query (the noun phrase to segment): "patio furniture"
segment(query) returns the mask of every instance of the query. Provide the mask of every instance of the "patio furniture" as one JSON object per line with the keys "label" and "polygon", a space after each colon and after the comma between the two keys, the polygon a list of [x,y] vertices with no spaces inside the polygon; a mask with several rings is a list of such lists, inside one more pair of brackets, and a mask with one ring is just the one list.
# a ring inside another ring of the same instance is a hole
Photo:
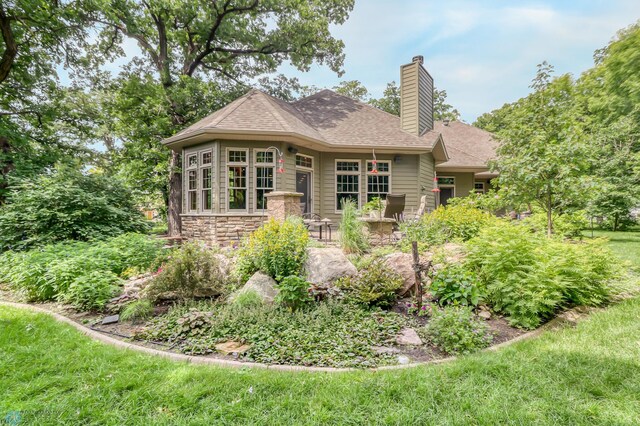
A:
{"label": "patio furniture", "polygon": [[[332,221],[327,218],[322,219],[318,214],[314,213],[306,213],[302,215],[303,222],[307,228],[310,232],[317,231],[318,233],[318,241],[330,241],[332,234],[332,227],[331,229]],[[323,229],[325,237],[323,240]]]}
{"label": "patio furniture", "polygon": [[405,206],[405,202],[406,194],[394,195],[396,194],[387,194],[386,199],[385,208],[383,217],[393,219],[398,222],[402,220]]}

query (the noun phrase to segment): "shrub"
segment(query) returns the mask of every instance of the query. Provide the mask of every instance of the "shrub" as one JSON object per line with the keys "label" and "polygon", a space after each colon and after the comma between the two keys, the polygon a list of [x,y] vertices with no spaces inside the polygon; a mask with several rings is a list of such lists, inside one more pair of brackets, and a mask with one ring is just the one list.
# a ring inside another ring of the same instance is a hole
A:
{"label": "shrub", "polygon": [[148,318],[152,316],[154,311],[152,302],[147,299],[140,299],[127,304],[123,309],[120,315],[120,320],[125,321],[132,321],[134,322],[139,320]]}
{"label": "shrub", "polygon": [[64,169],[30,179],[26,179],[16,184],[8,196],[7,203],[0,211],[0,252],[7,250],[22,250],[66,240],[81,240],[102,239],[128,232],[143,232],[150,227],[135,204],[131,192],[118,179],[97,174],[83,174],[79,171]]}
{"label": "shrub", "polygon": [[[553,227],[554,234],[565,238],[582,239],[582,231],[588,227],[588,222],[583,211],[561,214],[553,214]],[[536,233],[547,234],[547,216],[545,212],[540,212],[536,211],[530,216],[524,219],[523,223]]]}
{"label": "shrub", "polygon": [[500,219],[467,203],[460,203],[451,205],[440,206],[431,213],[424,215],[420,220],[403,224],[401,229],[405,235],[402,242],[404,249],[408,249],[412,241],[417,241],[423,249],[433,245],[441,244],[453,240],[467,241],[477,235],[483,227],[487,226]]}
{"label": "shrub", "polygon": [[95,242],[68,242],[58,243],[20,252],[6,252],[0,256],[0,281],[8,283],[28,301],[43,301],[50,300],[65,292],[76,278],[93,271],[109,272],[126,278],[132,271],[143,272],[153,268],[164,256],[162,242],[151,237],[138,234],[125,234],[105,241]]}
{"label": "shrub", "polygon": [[298,309],[311,300],[309,293],[310,284],[305,280],[297,276],[288,276],[281,281],[278,286],[279,291],[276,297],[276,302],[294,311]]}
{"label": "shrub", "polygon": [[254,290],[249,290],[241,292],[234,297],[231,303],[236,306],[240,308],[249,308],[262,305],[264,303],[263,300],[258,293]]}
{"label": "shrub", "polygon": [[402,287],[403,283],[402,277],[385,266],[382,262],[378,260],[370,265],[367,269],[361,270],[356,276],[346,276],[341,278],[336,281],[336,286],[345,292],[345,298],[360,304],[378,306],[390,306],[397,298],[396,291]]}
{"label": "shrub", "polygon": [[306,250],[309,239],[308,232],[303,223],[299,219],[291,217],[282,222],[272,219],[251,234],[240,249],[238,255],[238,270],[245,281],[257,271],[261,271],[270,276],[279,282],[285,277],[292,275],[300,275],[306,256]]}
{"label": "shrub", "polygon": [[60,293],[58,297],[62,302],[67,303],[81,310],[101,310],[106,304],[117,292],[121,281],[114,273],[107,271],[91,271],[84,275],[79,276],[72,282],[64,293]]}
{"label": "shrub", "polygon": [[363,231],[364,223],[358,220],[357,213],[357,209],[355,203],[351,200],[343,200],[342,205],[342,215],[339,227],[339,237],[340,245],[345,253],[361,254],[369,250],[370,246],[367,237]]}
{"label": "shrub", "polygon": [[477,272],[485,287],[488,301],[496,311],[506,314],[513,325],[525,328],[535,328],[543,321],[549,318],[558,310],[571,305],[580,304],[597,305],[603,303],[609,299],[611,291],[609,283],[616,275],[617,267],[612,261],[613,255],[601,242],[587,243],[571,243],[545,237],[530,231],[527,226],[505,223],[500,226],[492,227],[482,231],[479,236],[468,243],[467,267],[471,268]]}
{"label": "shrub", "polygon": [[155,301],[169,293],[174,297],[181,300],[190,299],[197,297],[224,295],[229,290],[225,276],[223,276],[218,259],[213,251],[208,249],[198,242],[189,242],[183,244],[180,248],[174,251],[168,261],[160,270],[158,274],[147,286],[144,291],[145,296]]}
{"label": "shrub", "polygon": [[432,343],[448,354],[468,354],[489,346],[493,339],[488,327],[485,322],[475,317],[470,308],[459,306],[447,306],[440,310],[435,310],[427,326],[427,333]]}
{"label": "shrub", "polygon": [[430,290],[437,299],[440,305],[452,304],[455,305],[470,305],[477,306],[482,299],[482,295],[476,275],[472,272],[460,265],[449,264],[435,273],[430,288]]}

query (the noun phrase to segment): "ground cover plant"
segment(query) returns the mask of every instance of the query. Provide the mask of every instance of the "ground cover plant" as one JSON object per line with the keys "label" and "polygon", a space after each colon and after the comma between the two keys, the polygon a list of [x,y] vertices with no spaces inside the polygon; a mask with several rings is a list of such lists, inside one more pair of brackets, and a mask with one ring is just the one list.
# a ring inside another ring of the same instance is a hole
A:
{"label": "ground cover plant", "polygon": [[486,323],[482,320],[477,318],[469,307],[461,306],[447,306],[440,310],[438,309],[432,311],[431,319],[426,327],[427,334],[432,342],[446,353],[451,354],[465,354],[472,353],[489,346],[493,338]]}
{"label": "ground cover plant", "polygon": [[9,251],[0,255],[0,281],[9,284],[20,296],[30,301],[44,301],[56,299],[68,302],[81,309],[102,307],[120,278],[125,278],[157,267],[165,255],[162,246],[162,242],[152,237],[140,234],[124,234],[104,241],[94,242],[64,242],[20,252]]}
{"label": "ground cover plant", "polygon": [[299,218],[289,217],[283,223],[272,219],[251,234],[244,242],[238,253],[238,272],[245,281],[257,271],[261,271],[279,281],[288,276],[295,275],[300,275],[306,256],[306,249],[309,243],[309,237],[307,229]]}
{"label": "ground cover plant", "polygon": [[346,276],[339,279],[335,282],[336,287],[343,291],[345,299],[367,306],[378,306],[382,307],[389,306],[397,299],[396,291],[402,286],[403,282],[402,277],[387,267],[379,260],[371,263],[359,271],[357,275],[353,276]]}
{"label": "ground cover plant", "polygon": [[229,340],[245,342],[251,345],[249,350],[240,357],[245,360],[266,363],[344,367],[370,367],[387,364],[394,364],[398,361],[390,354],[380,354],[373,351],[372,346],[391,343],[402,326],[407,324],[408,319],[394,313],[368,309],[334,300],[302,307],[293,312],[288,308],[275,305],[257,304],[189,303],[175,306],[167,315],[154,319],[151,326],[140,337],[156,341],[165,341],[190,354],[207,354],[215,352],[215,344]]}

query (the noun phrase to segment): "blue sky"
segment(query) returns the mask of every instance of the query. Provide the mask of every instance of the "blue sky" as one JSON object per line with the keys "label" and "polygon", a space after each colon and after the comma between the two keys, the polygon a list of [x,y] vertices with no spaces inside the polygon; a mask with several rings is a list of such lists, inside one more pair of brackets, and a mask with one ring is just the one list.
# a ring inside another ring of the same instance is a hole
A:
{"label": "blue sky", "polygon": [[537,64],[546,60],[556,67],[556,74],[571,73],[577,76],[593,65],[593,52],[606,45],[616,32],[640,19],[640,0],[509,1],[505,0],[480,1],[384,0],[356,0],[355,8],[347,22],[334,28],[333,34],[344,41],[346,57],[342,79],[326,68],[315,66],[307,73],[301,73],[286,64],[279,70],[289,76],[297,76],[303,84],[325,87],[335,86],[341,80],[360,80],[375,97],[381,96],[387,82],[394,80],[399,83],[399,66],[410,61],[414,55],[425,56],[425,65],[434,78],[436,86],[447,91],[449,102],[460,111],[464,120],[472,123],[478,115],[492,110],[526,95]]}

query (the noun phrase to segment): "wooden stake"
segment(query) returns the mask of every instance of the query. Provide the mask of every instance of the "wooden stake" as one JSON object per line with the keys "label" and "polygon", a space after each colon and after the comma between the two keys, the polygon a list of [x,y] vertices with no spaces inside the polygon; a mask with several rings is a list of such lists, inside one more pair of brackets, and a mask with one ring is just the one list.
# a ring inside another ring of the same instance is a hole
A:
{"label": "wooden stake", "polygon": [[413,240],[412,244],[413,264],[415,275],[415,293],[417,300],[417,308],[418,312],[421,310],[422,306],[423,290],[421,272],[421,268],[418,250],[417,242]]}

